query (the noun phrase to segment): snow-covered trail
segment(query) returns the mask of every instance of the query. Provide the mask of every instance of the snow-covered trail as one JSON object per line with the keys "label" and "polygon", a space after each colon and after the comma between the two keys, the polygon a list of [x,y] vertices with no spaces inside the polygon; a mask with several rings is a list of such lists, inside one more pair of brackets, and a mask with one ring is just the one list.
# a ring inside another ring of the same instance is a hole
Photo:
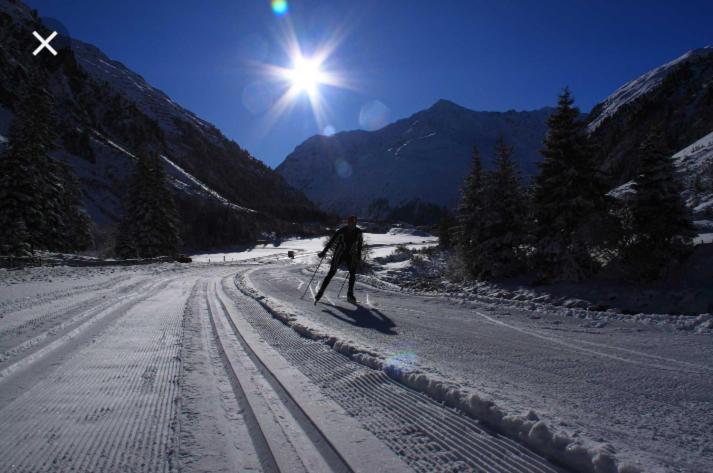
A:
{"label": "snow-covered trail", "polygon": [[[309,276],[302,265],[271,264],[248,273],[247,280],[257,291],[279,301],[290,312],[334,335],[374,349],[391,357],[397,365],[407,369],[417,367],[483,393],[511,412],[521,414],[533,409],[542,417],[571,432],[611,443],[622,458],[640,462],[647,471],[671,471],[708,472],[713,470],[713,347],[710,336],[679,332],[640,324],[611,322],[604,326],[586,320],[547,313],[387,291],[359,284],[357,292],[362,307],[355,307],[336,297],[342,278],[336,277],[321,303],[314,308],[310,296],[299,300]],[[316,292],[319,276],[313,285]]]}
{"label": "snow-covered trail", "polygon": [[[107,277],[107,270],[76,269],[59,276],[56,268],[21,270],[30,276],[53,277],[58,288],[48,291],[47,284],[12,283],[0,289],[4,299],[0,331],[4,356],[0,364],[0,470],[17,472],[62,471],[110,472],[117,471],[271,471],[290,472],[375,471],[377,461],[384,471],[405,472],[409,469],[396,455],[317,392],[311,392],[310,402],[319,402],[319,409],[294,402],[309,391],[304,380],[290,373],[295,369],[255,345],[259,343],[234,306],[235,302],[220,289],[220,281],[235,274],[235,267],[156,265],[146,269],[118,270],[122,277]],[[371,458],[348,446],[351,442],[371,451]],[[347,435],[332,435],[340,428],[348,428]],[[270,361],[269,369],[255,353]]]}
{"label": "snow-covered trail", "polygon": [[318,342],[306,339],[276,319],[255,299],[235,286],[234,278],[257,265],[241,263],[237,265],[161,264],[130,268],[36,268],[0,273],[0,443],[1,470],[14,472],[215,471],[345,472],[470,471],[561,473],[560,469],[511,440],[489,432],[477,422],[398,384],[379,371],[368,368]]}
{"label": "snow-covered trail", "polygon": [[670,332],[667,328],[612,322],[604,326],[555,314],[400,293],[359,284],[357,294],[363,305],[357,308],[336,297],[342,277],[336,277],[322,304],[313,307],[310,297],[300,300],[310,275],[303,262],[274,255],[236,264],[165,264],[119,268],[40,268],[0,272],[0,458],[7,471],[474,471],[555,473],[562,470],[512,440],[486,429],[481,423],[403,386],[383,372],[358,363],[326,344],[303,337],[273,316],[253,290],[281,303],[293,315],[335,337],[349,339],[389,356],[388,361],[405,372],[417,368],[485,394],[513,414],[526,414],[531,409],[558,428],[615,445],[620,458],[638,460],[644,471],[710,471],[712,463],[713,348],[709,336]]}

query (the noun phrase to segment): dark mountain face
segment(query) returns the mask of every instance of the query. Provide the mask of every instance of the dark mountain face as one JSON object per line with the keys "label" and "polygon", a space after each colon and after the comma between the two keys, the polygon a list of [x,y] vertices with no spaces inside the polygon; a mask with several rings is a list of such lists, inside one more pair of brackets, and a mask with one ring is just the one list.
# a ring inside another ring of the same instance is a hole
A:
{"label": "dark mountain face", "polygon": [[529,112],[475,112],[446,100],[441,100],[429,108],[374,132],[358,131],[342,132],[330,137],[314,136],[297,147],[276,170],[289,182],[324,209],[343,214],[352,213],[368,216],[370,204],[387,201],[392,208],[417,200],[453,208],[457,205],[461,183],[468,170],[473,145],[478,146],[487,168],[492,160],[493,147],[500,134],[515,148],[515,158],[525,176],[534,174],[539,157],[538,152],[546,131],[546,122],[551,110],[547,108]]}
{"label": "dark mountain face", "polygon": [[[115,223],[122,213],[121,200],[136,154],[144,150],[153,150],[161,154],[185,221],[196,221],[196,215],[239,215],[242,222],[253,228],[287,220],[291,222],[320,220],[325,217],[302,193],[290,187],[283,178],[256,159],[213,126],[183,108],[120,63],[110,59],[94,46],[73,39],[70,49],[64,47],[56,58],[46,55],[43,66],[48,73],[48,86],[56,106],[55,128],[58,138],[54,157],[69,164],[80,178],[85,204],[93,220],[100,225]],[[32,30],[45,31],[34,12],[19,2],[0,0],[0,135],[6,137],[20,87],[36,57],[32,57]]]}
{"label": "dark mountain face", "polygon": [[603,168],[610,177],[612,186],[619,185],[635,178],[640,162],[638,148],[650,132],[655,130],[663,135],[671,154],[680,150],[713,131],[713,47],[690,51],[683,56],[644,75],[624,85],[604,102],[593,109],[590,115],[590,125],[591,135],[598,147],[598,156]]}

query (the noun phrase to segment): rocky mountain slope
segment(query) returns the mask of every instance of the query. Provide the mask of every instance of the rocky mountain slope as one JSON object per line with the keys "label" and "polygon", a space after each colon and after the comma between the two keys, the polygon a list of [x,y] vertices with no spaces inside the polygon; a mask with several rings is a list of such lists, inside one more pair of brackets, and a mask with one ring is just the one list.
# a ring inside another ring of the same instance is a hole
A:
{"label": "rocky mountain slope", "polygon": [[639,164],[637,149],[647,134],[654,130],[663,136],[672,154],[688,146],[713,131],[713,46],[690,51],[680,57],[625,84],[593,109],[589,118],[591,135],[598,147],[599,161],[611,180],[612,186],[620,185],[635,177]]}
{"label": "rocky mountain slope", "polygon": [[233,216],[248,227],[267,229],[278,222],[323,220],[324,215],[300,192],[292,188],[277,174],[224,135],[216,128],[174,102],[164,93],[148,84],[143,78],[120,63],[109,58],[94,46],[77,40],[65,41],[61,36],[52,44],[61,51],[57,58],[47,54],[31,55],[36,43],[32,37],[32,30],[46,31],[36,14],[19,1],[0,0],[0,136],[6,137],[19,91],[29,69],[40,60],[48,75],[48,85],[55,102],[57,115],[55,127],[58,137],[55,157],[69,164],[80,178],[85,204],[93,220],[100,226],[115,223],[122,213],[121,202],[127,176],[131,171],[136,154],[146,149],[161,153],[176,192],[183,219],[187,222],[202,220],[203,225]]}
{"label": "rocky mountain slope", "polygon": [[298,146],[276,169],[291,185],[302,191],[323,209],[343,214],[354,213],[367,216],[370,204],[385,198],[391,207],[403,205],[415,199],[453,208],[457,205],[461,182],[469,167],[472,146],[477,145],[487,167],[491,161],[493,145],[501,132],[507,142],[515,147],[515,158],[524,174],[533,174],[551,110],[547,108],[526,112],[478,112],[467,109],[447,100],[440,100],[431,107],[374,132],[360,131],[341,132],[332,136],[314,136]]}

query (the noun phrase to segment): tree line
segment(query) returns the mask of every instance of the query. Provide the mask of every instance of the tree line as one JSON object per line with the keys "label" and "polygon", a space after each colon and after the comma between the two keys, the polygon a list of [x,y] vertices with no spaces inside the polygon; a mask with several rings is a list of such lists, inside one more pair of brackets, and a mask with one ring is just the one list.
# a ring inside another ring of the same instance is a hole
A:
{"label": "tree line", "polygon": [[[46,73],[38,67],[28,70],[26,80],[14,105],[14,117],[5,148],[0,159],[0,254],[18,257],[29,257],[40,251],[73,252],[87,250],[92,244],[92,222],[82,207],[80,186],[76,177],[69,166],[49,155],[55,147],[57,121],[52,97],[48,90]],[[167,186],[162,164],[158,154],[146,151],[138,159],[126,193],[124,214],[117,231],[115,253],[122,258],[176,255],[179,246],[178,219],[171,192]]]}
{"label": "tree line", "polygon": [[695,235],[690,214],[682,200],[672,161],[659,132],[654,129],[638,149],[641,164],[628,196],[620,200],[608,194],[606,179],[595,162],[595,150],[569,90],[565,89],[559,98],[558,105],[548,121],[548,132],[544,140],[538,174],[526,185],[512,157],[513,150],[502,137],[495,144],[493,170],[484,170],[478,149],[474,147],[470,172],[464,179],[456,223],[444,221],[441,232],[444,246],[455,246],[454,256],[470,276],[477,278],[503,278],[525,273],[534,274],[539,281],[569,280],[574,281],[590,278],[605,266],[618,268],[628,276],[638,279],[656,279],[689,252]]}
{"label": "tree line", "polygon": [[14,108],[14,119],[9,132],[8,141],[0,159],[0,254],[16,256],[30,256],[40,250],[68,252],[86,249],[92,244],[91,221],[81,206],[81,194],[76,177],[68,166],[50,157],[49,153],[53,148],[56,121],[52,98],[46,87],[46,78],[40,70],[30,70]]}

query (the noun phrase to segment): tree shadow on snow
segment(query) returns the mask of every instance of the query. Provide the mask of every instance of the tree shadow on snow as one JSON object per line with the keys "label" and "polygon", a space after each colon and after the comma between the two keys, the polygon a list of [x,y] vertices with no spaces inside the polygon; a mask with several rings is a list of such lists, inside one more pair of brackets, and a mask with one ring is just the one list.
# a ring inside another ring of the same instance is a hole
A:
{"label": "tree shadow on snow", "polygon": [[360,306],[350,307],[345,307],[338,305],[327,304],[340,312],[338,313],[329,309],[323,309],[324,312],[342,321],[357,327],[361,327],[376,330],[387,335],[395,335],[398,333],[393,329],[396,325],[392,320],[377,309],[373,308],[368,308]]}

